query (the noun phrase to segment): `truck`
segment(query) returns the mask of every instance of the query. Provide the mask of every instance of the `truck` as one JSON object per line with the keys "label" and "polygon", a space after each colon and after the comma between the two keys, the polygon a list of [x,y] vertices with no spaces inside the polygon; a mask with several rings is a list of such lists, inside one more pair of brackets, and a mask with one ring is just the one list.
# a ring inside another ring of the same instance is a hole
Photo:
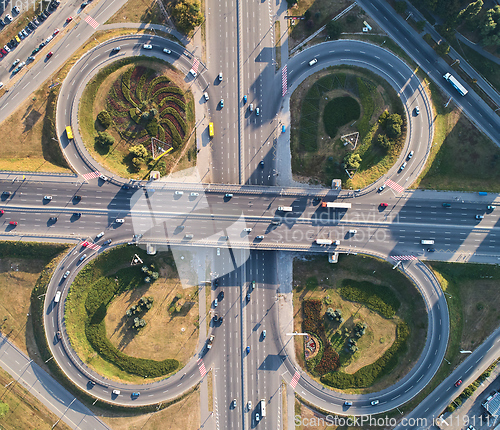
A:
{"label": "truck", "polygon": [[287,212],[292,212],[293,210],[294,209],[290,206],[279,206],[278,209],[278,211]]}
{"label": "truck", "polygon": [[324,208],[328,208],[345,209],[350,209],[351,207],[351,203],[337,202],[329,202],[323,201],[321,206]]}
{"label": "truck", "polygon": [[211,349],[212,347],[213,342],[215,338],[215,336],[213,335],[211,335],[208,340],[207,343],[207,349]]}
{"label": "truck", "polygon": [[432,245],[434,244],[434,240],[426,240],[422,239],[420,243],[424,245]]}
{"label": "truck", "polygon": [[321,245],[332,245],[332,244],[336,245],[340,245],[340,241],[338,240],[332,241],[334,240],[328,239],[316,239],[315,242],[316,244]]}
{"label": "truck", "polygon": [[442,77],[445,79],[463,96],[465,96],[468,92],[460,83],[454,76],[449,73],[447,73]]}
{"label": "truck", "polygon": [[261,416],[264,417],[266,416],[266,407],[265,400],[263,399],[261,399],[259,403],[260,404]]}

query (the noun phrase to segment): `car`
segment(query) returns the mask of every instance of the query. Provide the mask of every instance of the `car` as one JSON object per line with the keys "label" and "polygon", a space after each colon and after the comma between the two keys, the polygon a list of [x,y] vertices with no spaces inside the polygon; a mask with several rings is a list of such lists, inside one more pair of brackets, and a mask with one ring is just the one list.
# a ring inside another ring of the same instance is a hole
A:
{"label": "car", "polygon": [[462,384],[462,380],[460,379],[456,381],[454,385],[456,387],[460,386]]}
{"label": "car", "polygon": [[195,78],[197,77],[197,72],[195,70],[191,69],[190,69],[189,73]]}
{"label": "car", "polygon": [[94,381],[90,380],[88,382],[88,386],[91,388],[95,386],[96,384]]}
{"label": "car", "polygon": [[57,340],[60,340],[62,337],[62,335],[60,331],[58,331],[57,330],[56,335]]}
{"label": "car", "polygon": [[267,334],[266,330],[263,330],[262,333],[262,338],[265,339]]}
{"label": "car", "polygon": [[415,107],[415,115],[417,115],[418,117],[419,113],[419,107],[417,107],[419,106]]}
{"label": "car", "polygon": [[222,324],[223,320],[223,318],[224,317],[220,316],[218,322],[220,324]]}
{"label": "car", "polygon": [[255,416],[255,421],[258,422],[260,421],[260,417],[259,413],[256,413]]}
{"label": "car", "polygon": [[427,248],[427,252],[435,252],[435,248]]}
{"label": "car", "polygon": [[221,81],[223,80],[223,75],[221,71],[218,75],[218,80]]}
{"label": "car", "polygon": [[219,318],[217,312],[215,315],[214,313],[213,322],[216,323],[217,323],[218,319]]}
{"label": "car", "polygon": [[209,96],[207,92],[204,92],[203,95],[205,99],[205,101],[208,101],[209,100]]}
{"label": "car", "polygon": [[33,18],[33,20],[31,21],[35,26],[39,26],[40,24],[40,23],[37,18]]}
{"label": "car", "polygon": [[220,301],[224,299],[224,291],[221,290],[218,295],[218,300]]}
{"label": "car", "polygon": [[259,235],[255,237],[257,238],[256,239],[260,240],[264,239],[264,236],[263,235]]}
{"label": "car", "polygon": [[215,308],[218,306],[218,300],[216,297],[213,302],[214,309]]}
{"label": "car", "polygon": [[233,196],[234,195],[230,193],[226,193],[225,196],[225,198],[232,198]]}
{"label": "car", "polygon": [[4,86],[3,82],[0,82],[0,89]]}
{"label": "car", "polygon": [[66,19],[66,23],[68,23],[72,21],[73,20],[72,16],[70,16]]}
{"label": "car", "polygon": [[52,57],[53,53],[51,50],[46,56],[46,59],[50,59]]}
{"label": "car", "polygon": [[173,52],[169,49],[164,48],[163,51],[163,52],[167,54],[171,54]]}
{"label": "car", "polygon": [[126,221],[123,219],[116,219],[115,222],[119,224],[122,224]]}
{"label": "car", "polygon": [[450,208],[451,206],[451,204],[449,203],[444,202],[443,204],[442,202],[442,206],[446,208]]}
{"label": "car", "polygon": [[199,196],[199,193],[197,192],[191,192],[190,195],[191,197],[195,197]]}
{"label": "car", "polygon": [[235,408],[236,408],[237,404],[236,398],[235,400],[234,398],[231,404],[232,407]]}
{"label": "car", "polygon": [[248,233],[252,231],[252,228],[244,228],[244,231]]}
{"label": "car", "polygon": [[383,202],[384,203],[380,203],[380,207],[388,207],[388,204]]}
{"label": "car", "polygon": [[256,281],[254,279],[250,285],[250,291],[253,291],[254,290],[256,285]]}
{"label": "car", "polygon": [[224,106],[224,99],[221,99],[220,102],[220,107],[223,108]]}
{"label": "car", "polygon": [[70,272],[68,269],[64,274],[63,277],[63,279],[65,279],[69,276]]}
{"label": "car", "polygon": [[13,19],[8,13],[5,17],[4,22],[7,24],[13,21]]}
{"label": "car", "polygon": [[469,425],[467,428],[467,430],[476,430],[474,426],[473,425]]}
{"label": "car", "polygon": [[39,22],[43,22],[46,19],[45,14],[44,16],[41,12],[37,17],[37,20],[38,18]]}
{"label": "car", "polygon": [[99,177],[99,179],[100,179],[105,182],[109,180],[108,179],[105,175],[101,174]]}
{"label": "car", "polygon": [[23,29],[22,31],[21,29],[21,32],[24,36],[25,38],[28,37],[29,33],[25,30],[27,29]]}
{"label": "car", "polygon": [[20,63],[20,59],[16,59],[12,64],[12,67],[14,67],[18,64]]}
{"label": "car", "polygon": [[61,31],[57,28],[56,28],[53,33],[53,36],[55,36]]}
{"label": "car", "polygon": [[131,395],[132,399],[135,399],[139,397],[140,395],[140,393],[138,392],[133,392]]}
{"label": "car", "polygon": [[174,195],[182,196],[183,195],[183,191],[176,191],[175,190]]}
{"label": "car", "polygon": [[82,215],[82,213],[73,213],[73,217],[78,218],[80,218]]}
{"label": "car", "polygon": [[0,211],[0,215],[3,215],[5,212],[2,208]]}
{"label": "car", "polygon": [[20,11],[19,7],[15,6],[12,10],[16,12],[18,15],[20,12]]}
{"label": "car", "polygon": [[17,226],[18,224],[18,222],[16,221],[11,221],[10,220],[9,225]]}
{"label": "car", "polygon": [[402,162],[404,163],[400,166],[399,171],[400,172],[406,167],[407,163],[408,162]]}
{"label": "car", "polygon": [[85,254],[84,254],[79,258],[78,262],[79,260],[79,264],[80,263],[86,259],[87,255]]}
{"label": "car", "polygon": [[112,391],[112,394],[117,396],[120,395],[121,391],[120,393],[120,390],[116,390],[116,389]]}
{"label": "car", "polygon": [[30,22],[29,21],[28,26],[30,29],[30,30],[34,31],[36,29],[36,25],[32,22]]}
{"label": "car", "polygon": [[243,103],[246,104],[247,102],[247,95],[244,95],[243,98]]}
{"label": "car", "polygon": [[17,44],[21,43],[21,40],[18,35],[15,35],[14,38],[16,40]]}
{"label": "car", "polygon": [[252,112],[253,112],[254,108],[254,107],[253,103],[250,103],[249,107],[249,111]]}
{"label": "car", "polygon": [[146,44],[144,44],[143,47],[143,49],[151,50],[153,49],[152,45]]}
{"label": "car", "polygon": [[77,201],[81,201],[82,197],[79,195],[74,195],[73,198],[73,200]]}
{"label": "car", "polygon": [[103,241],[103,246],[108,245],[111,243],[112,243],[112,239],[110,239],[106,240],[104,243]]}
{"label": "car", "polygon": [[493,205],[492,205],[488,205],[487,208],[489,210],[493,210],[497,207]]}
{"label": "car", "polygon": [[48,201],[52,200],[52,196],[51,195],[47,195],[42,199],[46,200],[50,200]]}
{"label": "car", "polygon": [[0,50],[3,55],[4,56],[8,54],[8,52],[4,49],[6,48],[1,48]]}
{"label": "car", "polygon": [[484,216],[482,215],[476,215],[475,218],[476,220],[480,220],[484,219]]}
{"label": "car", "polygon": [[259,164],[261,168],[264,168],[264,164],[265,164],[263,159]]}
{"label": "car", "polygon": [[255,111],[256,116],[259,116],[260,114],[260,110],[258,106]]}
{"label": "car", "polygon": [[122,184],[122,189],[127,190],[131,189],[130,188],[130,186],[125,184],[123,186]]}
{"label": "car", "polygon": [[250,401],[248,401],[247,405],[247,409],[249,412],[252,408],[252,402]]}
{"label": "car", "polygon": [[14,75],[15,74],[19,72],[23,67],[25,63],[21,63],[17,68],[13,70]]}
{"label": "car", "polygon": [[50,217],[49,220],[52,224],[53,223],[57,222],[57,219],[59,218],[55,217]]}
{"label": "car", "polygon": [[249,354],[250,352],[250,346],[247,346],[246,349],[246,353]]}
{"label": "car", "polygon": [[220,248],[217,248],[217,256],[220,256]]}
{"label": "car", "polygon": [[35,57],[33,56],[29,56],[27,59],[27,61],[31,61],[30,62],[35,60]]}
{"label": "car", "polygon": [[346,401],[344,402],[344,406],[352,406],[352,402]]}
{"label": "car", "polygon": [[50,42],[53,38],[55,36],[51,35],[45,40],[45,44],[51,43]]}
{"label": "car", "polygon": [[352,235],[353,235],[357,233],[357,230],[355,229],[351,229],[347,232]]}
{"label": "car", "polygon": [[282,133],[285,133],[286,129],[286,126],[284,125],[282,125]]}
{"label": "car", "polygon": [[80,5],[81,9],[84,9],[89,3],[88,1],[84,1],[81,5],[81,7]]}
{"label": "car", "polygon": [[309,66],[312,66],[318,62],[318,60],[319,59],[315,58],[310,61],[309,62]]}
{"label": "car", "polygon": [[8,45],[4,45],[3,49],[8,53],[11,51],[10,47]]}
{"label": "car", "polygon": [[246,297],[246,301],[249,302],[251,300],[251,296],[250,293],[247,293]]}
{"label": "car", "polygon": [[373,406],[379,404],[379,400],[378,399],[376,400],[371,401],[371,405]]}
{"label": "car", "polygon": [[96,239],[100,239],[103,235],[104,236],[105,233],[103,231],[99,233],[96,237]]}
{"label": "car", "polygon": [[214,286],[217,288],[219,284],[218,279],[215,279],[214,282]]}

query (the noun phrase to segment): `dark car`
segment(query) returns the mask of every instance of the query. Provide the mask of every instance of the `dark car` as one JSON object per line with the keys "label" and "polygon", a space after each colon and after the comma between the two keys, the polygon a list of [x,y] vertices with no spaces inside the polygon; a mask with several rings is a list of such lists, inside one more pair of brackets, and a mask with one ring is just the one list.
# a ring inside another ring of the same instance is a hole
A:
{"label": "dark car", "polygon": [[82,200],[81,199],[81,196],[79,195],[74,195],[73,200],[78,201]]}
{"label": "dark car", "polygon": [[57,222],[57,217],[50,217],[49,220],[52,224],[53,223]]}
{"label": "dark car", "polygon": [[215,279],[214,282],[214,286],[217,287],[218,287],[219,283],[218,284],[218,279]]}
{"label": "dark car", "polygon": [[250,300],[250,296],[251,297],[250,293],[247,293],[246,298],[247,302],[251,301]]}
{"label": "dark car", "polygon": [[451,206],[451,204],[449,203],[444,202],[446,203],[442,203],[442,206],[446,208],[450,208]]}
{"label": "dark car", "polygon": [[52,57],[53,53],[51,50],[46,56],[46,59],[50,59]]}
{"label": "dark car", "polygon": [[2,194],[3,197],[7,197],[11,195],[11,192],[9,191],[3,191]]}
{"label": "dark car", "polygon": [[138,392],[133,392],[131,395],[132,399],[138,398],[140,395],[140,393]]}
{"label": "dark car", "polygon": [[427,252],[435,252],[435,248],[427,248]]}
{"label": "dark car", "polygon": [[31,55],[34,55],[40,51],[40,49],[41,48],[37,47],[32,51]]}
{"label": "dark car", "polygon": [[61,332],[59,331],[57,331],[56,334],[57,339],[60,340],[62,337]]}
{"label": "dark car", "polygon": [[261,168],[264,168],[264,164],[265,164],[263,160],[259,163],[259,164]]}
{"label": "dark car", "polygon": [[80,218],[82,215],[82,213],[75,213],[72,215],[76,218]]}
{"label": "dark car", "polygon": [[220,301],[224,299],[224,291],[220,291],[218,295],[219,302]]}
{"label": "dark car", "polygon": [[112,241],[112,239],[110,239],[106,240],[103,244],[103,247],[105,245],[109,245]]}
{"label": "dark car", "polygon": [[41,12],[37,17],[37,19],[41,22],[43,22],[46,18]]}

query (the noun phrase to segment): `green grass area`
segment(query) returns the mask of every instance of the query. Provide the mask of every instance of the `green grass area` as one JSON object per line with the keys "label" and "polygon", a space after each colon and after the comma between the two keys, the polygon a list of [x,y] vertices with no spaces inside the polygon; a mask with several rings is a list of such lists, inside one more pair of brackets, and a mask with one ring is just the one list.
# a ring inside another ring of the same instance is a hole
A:
{"label": "green grass area", "polygon": [[[147,255],[145,251],[127,246],[121,246],[103,254],[89,263],[79,272],[70,289],[65,307],[66,328],[73,347],[83,361],[90,364],[106,377],[118,377],[123,380],[134,382],[139,381],[134,375],[139,375],[143,377],[155,378],[166,374],[178,367],[178,361],[168,359],[160,361],[131,357],[116,349],[107,338],[104,322],[108,306],[116,295],[124,291],[136,288],[143,284],[144,275],[141,270],[141,266],[127,267],[136,252],[147,266],[153,264],[157,267],[164,262],[175,266],[171,253],[160,252],[153,257]],[[100,355],[101,360],[94,360],[96,352]]]}
{"label": "green grass area", "polygon": [[358,101],[350,97],[340,97],[329,100],[324,109],[323,117],[323,121],[326,133],[332,138],[336,136],[339,128],[348,123],[358,119],[360,115],[360,107]]}
{"label": "green grass area", "polygon": [[[372,182],[385,173],[392,166],[399,155],[404,141],[406,125],[403,121],[403,133],[394,146],[387,150],[376,143],[376,138],[382,130],[377,120],[384,111],[400,114],[404,118],[402,104],[394,90],[381,78],[363,69],[343,66],[322,71],[306,79],[293,93],[291,103],[292,117],[291,138],[292,172],[315,182],[329,184],[333,178],[342,178],[346,187],[360,188]],[[355,151],[362,159],[361,165],[355,173],[353,179],[349,179],[344,167],[344,156],[353,153],[352,145],[345,146],[339,136],[355,132],[359,133]],[[361,116],[355,112],[355,105],[361,106]],[[324,128],[331,125],[331,129]]]}
{"label": "green grass area", "polygon": [[106,24],[132,22],[141,23],[161,24],[165,24],[165,20],[159,6],[152,0],[128,0],[118,12],[106,22]]}

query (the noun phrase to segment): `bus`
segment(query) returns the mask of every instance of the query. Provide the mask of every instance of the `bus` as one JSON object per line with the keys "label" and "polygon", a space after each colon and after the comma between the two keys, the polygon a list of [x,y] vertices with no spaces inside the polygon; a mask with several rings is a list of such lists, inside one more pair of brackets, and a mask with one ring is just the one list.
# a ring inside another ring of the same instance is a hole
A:
{"label": "bus", "polygon": [[325,208],[347,209],[350,209],[351,207],[351,203],[335,202],[327,202],[323,201],[322,203],[322,207]]}
{"label": "bus", "polygon": [[266,409],[265,400],[261,399],[263,400],[260,400],[261,417],[265,417],[266,415]]}
{"label": "bus", "polygon": [[74,138],[71,126],[67,126],[66,129],[67,136],[68,140],[72,140]]}
{"label": "bus", "polygon": [[214,127],[213,122],[210,122],[209,125],[209,135],[210,137],[214,137]]}
{"label": "bus", "polygon": [[446,73],[443,77],[449,82],[450,82],[453,87],[463,96],[465,96],[468,92],[460,83],[454,76],[449,73]]}

